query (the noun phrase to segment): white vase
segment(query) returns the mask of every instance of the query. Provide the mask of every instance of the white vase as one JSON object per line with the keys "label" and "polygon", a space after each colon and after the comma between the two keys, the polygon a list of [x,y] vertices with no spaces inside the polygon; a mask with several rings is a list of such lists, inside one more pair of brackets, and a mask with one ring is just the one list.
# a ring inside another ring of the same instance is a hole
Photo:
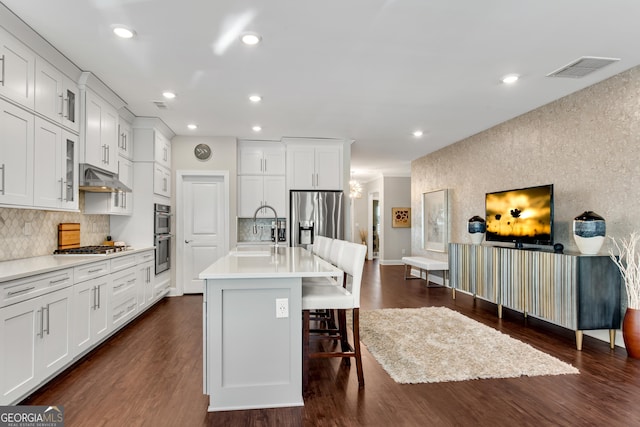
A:
{"label": "white vase", "polygon": [[606,222],[601,216],[591,211],[586,211],[574,219],[573,224],[573,229],[574,239],[579,250],[582,254],[589,255],[593,255],[598,254],[604,242],[606,233]]}
{"label": "white vase", "polygon": [[484,219],[476,215],[468,220],[468,231],[470,235],[471,240],[473,244],[477,245],[481,244],[484,237],[486,230],[486,223]]}

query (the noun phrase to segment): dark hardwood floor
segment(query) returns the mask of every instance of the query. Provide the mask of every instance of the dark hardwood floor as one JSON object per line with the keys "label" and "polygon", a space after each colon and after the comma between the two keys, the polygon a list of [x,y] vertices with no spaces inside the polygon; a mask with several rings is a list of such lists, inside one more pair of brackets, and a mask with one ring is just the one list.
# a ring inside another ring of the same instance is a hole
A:
{"label": "dark hardwood floor", "polygon": [[201,296],[166,298],[109,341],[23,402],[32,405],[64,405],[67,426],[344,426],[640,426],[640,361],[628,358],[624,349],[609,350],[607,343],[585,336],[583,351],[576,351],[574,343],[574,333],[509,311],[502,320],[497,318],[495,306],[459,293],[456,300],[451,300],[451,289],[428,287],[420,280],[403,281],[403,267],[366,262],[361,309],[399,307],[446,306],[506,333],[577,367],[582,372],[577,375],[485,380],[430,384],[402,385],[394,382],[364,348],[363,357],[366,386],[359,391],[354,363],[348,368],[338,359],[312,359],[310,365],[310,389],[303,408],[293,408],[207,413],[207,398],[202,393],[202,357]]}

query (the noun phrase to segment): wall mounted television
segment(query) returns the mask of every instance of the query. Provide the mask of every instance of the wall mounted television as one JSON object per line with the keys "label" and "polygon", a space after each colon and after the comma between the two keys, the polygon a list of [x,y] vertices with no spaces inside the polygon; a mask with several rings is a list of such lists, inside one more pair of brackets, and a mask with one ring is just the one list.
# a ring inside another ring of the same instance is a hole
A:
{"label": "wall mounted television", "polygon": [[490,241],[515,243],[517,247],[521,247],[525,244],[546,245],[553,245],[554,225],[554,213],[553,184],[489,193],[485,197],[486,217],[486,240]]}

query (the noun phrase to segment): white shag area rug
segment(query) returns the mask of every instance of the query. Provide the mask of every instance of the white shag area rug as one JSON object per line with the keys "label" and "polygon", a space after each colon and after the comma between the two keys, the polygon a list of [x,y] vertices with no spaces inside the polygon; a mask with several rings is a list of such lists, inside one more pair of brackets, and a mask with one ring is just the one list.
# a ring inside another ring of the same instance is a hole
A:
{"label": "white shag area rug", "polygon": [[360,312],[360,328],[361,340],[370,352],[396,382],[405,384],[442,382],[478,379],[570,374],[579,374],[578,369],[507,335],[445,307],[428,307],[415,309],[383,309]]}

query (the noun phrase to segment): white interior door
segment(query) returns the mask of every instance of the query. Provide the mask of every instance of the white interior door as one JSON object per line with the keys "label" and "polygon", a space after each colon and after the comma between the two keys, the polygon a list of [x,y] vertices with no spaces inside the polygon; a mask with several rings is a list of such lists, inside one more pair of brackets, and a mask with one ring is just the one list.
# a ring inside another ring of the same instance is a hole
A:
{"label": "white interior door", "polygon": [[203,293],[203,281],[198,278],[199,273],[222,256],[228,252],[228,177],[224,175],[203,175],[199,174],[187,175],[182,174],[181,201],[177,219],[181,225],[178,229],[177,244],[182,247],[180,269],[184,293]]}

